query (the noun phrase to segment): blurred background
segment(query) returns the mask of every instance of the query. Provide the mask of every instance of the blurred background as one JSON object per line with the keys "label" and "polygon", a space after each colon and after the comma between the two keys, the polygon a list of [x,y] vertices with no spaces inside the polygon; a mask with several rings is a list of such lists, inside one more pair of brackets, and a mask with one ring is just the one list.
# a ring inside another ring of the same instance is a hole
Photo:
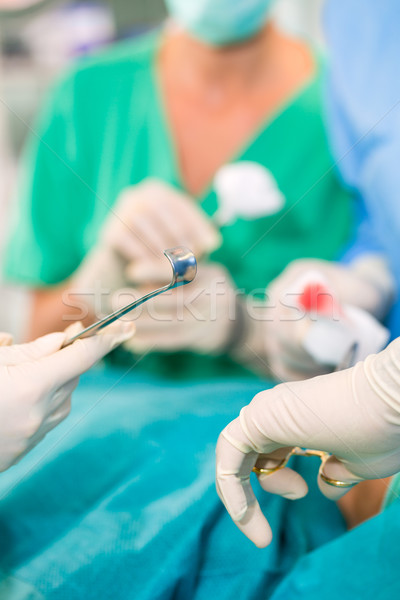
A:
{"label": "blurred background", "polygon": [[[93,0],[76,1],[46,0],[28,5],[29,0],[25,0],[26,9],[12,10],[6,6],[18,7],[18,0],[10,0],[6,3],[0,0],[0,261],[7,232],[8,216],[12,207],[18,173],[18,160],[32,122],[47,89],[55,77],[80,56],[118,40],[139,35],[147,30],[158,26],[165,20],[166,12],[163,0]],[[317,46],[323,45],[321,30],[321,9],[323,0],[278,0],[274,15],[282,28],[311,40]],[[10,331],[18,341],[29,311],[29,297],[24,290],[10,286],[0,280],[0,331]]]}

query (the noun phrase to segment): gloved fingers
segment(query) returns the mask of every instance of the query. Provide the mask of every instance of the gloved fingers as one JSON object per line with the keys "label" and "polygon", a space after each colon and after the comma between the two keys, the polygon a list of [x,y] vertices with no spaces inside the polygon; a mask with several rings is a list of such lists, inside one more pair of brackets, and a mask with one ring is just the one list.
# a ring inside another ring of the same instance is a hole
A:
{"label": "gloved fingers", "polygon": [[[258,481],[262,488],[266,491],[292,500],[304,497],[308,492],[308,487],[304,479],[295,471],[287,467],[279,469],[272,473],[264,474],[257,474]],[[278,465],[286,456],[290,448],[281,449],[280,455],[273,453],[274,458],[271,461],[271,455],[260,455],[255,466],[260,469],[271,469]]]}
{"label": "gloved fingers", "polygon": [[[187,332],[189,337],[190,332],[186,331],[194,326],[193,320],[189,315],[179,316],[176,310],[169,312],[153,312],[150,314],[141,315],[137,320],[137,330],[135,338],[142,339],[145,337],[155,335],[168,335],[182,328],[182,333]],[[135,339],[131,341],[135,343]]]}
{"label": "gloved fingers", "polygon": [[[147,254],[146,256],[142,255],[137,259],[131,261],[126,270],[126,277],[128,281],[135,285],[139,285],[151,283],[161,283],[166,284],[171,281],[172,273],[171,267],[165,257],[161,253],[159,259],[154,255]],[[206,250],[204,250],[205,243],[202,238],[200,242],[195,240],[190,232],[179,235],[175,232],[175,239],[170,241],[165,241],[161,246],[160,242],[160,249],[166,249],[177,246],[185,246],[192,250],[196,256],[198,258],[210,251],[220,244],[219,238],[214,238],[214,241],[207,244]]]}
{"label": "gloved fingers", "polygon": [[314,281],[328,284],[329,281],[328,276],[332,271],[330,262],[318,259],[296,259],[289,264],[276,279],[272,281],[268,288],[275,293],[278,291],[288,292],[296,298],[296,292],[301,293],[304,286],[303,280],[307,282]]}
{"label": "gloved fingers", "polygon": [[[165,293],[150,300],[130,313],[121,318],[121,322],[130,322],[136,325],[136,336],[140,336],[148,332],[156,332],[161,328],[174,327],[178,321],[184,321],[184,314],[183,306],[178,312],[178,302],[175,294],[175,290],[165,292]],[[125,290],[120,290],[113,296],[113,309],[116,310],[121,308],[149,292],[147,288],[141,291],[133,288]]]}
{"label": "gloved fingers", "polygon": [[318,365],[314,362],[311,368],[308,364],[301,363],[286,356],[278,346],[274,352],[270,352],[274,345],[270,343],[269,350],[269,356],[266,364],[274,379],[283,382],[304,380],[315,376],[329,373],[332,369],[328,367]]}
{"label": "gloved fingers", "polygon": [[[133,321],[129,320],[124,321],[120,319],[108,325],[104,328],[97,332],[96,336],[120,336],[125,332],[129,339],[135,335],[136,327],[135,323]],[[125,316],[128,320],[129,315]]]}
{"label": "gloved fingers", "polygon": [[286,365],[282,360],[278,353],[277,354],[271,355],[267,363],[268,370],[270,371],[271,375],[276,381],[280,382],[297,381],[305,379],[305,375],[301,372],[293,370]]}
{"label": "gloved fingers", "polygon": [[[178,245],[186,245],[199,256],[204,253],[215,249],[220,243],[220,237],[210,220],[200,208],[196,205],[194,200],[168,185],[160,181],[148,180],[133,188],[124,191],[119,202],[118,215],[118,220],[110,221],[110,225],[105,233],[105,240],[114,247],[115,243],[124,257],[133,259],[148,256],[150,247],[151,254]],[[135,238],[142,246],[141,252],[137,255],[131,238]],[[121,228],[121,221],[126,224],[126,228]]]}
{"label": "gloved fingers", "polygon": [[[144,285],[140,288],[130,287],[118,290],[114,292],[112,302],[113,306],[113,310],[118,310],[135,301],[141,298],[150,292],[154,290],[154,286]],[[171,306],[176,306],[175,290],[169,290],[164,293],[154,298],[150,299],[144,304],[138,307],[131,314],[133,318],[142,319],[147,318],[149,313],[155,312],[158,307],[171,304]],[[122,318],[125,319],[126,316]]]}
{"label": "gloved fingers", "polygon": [[[190,223],[189,232],[188,229],[188,222],[182,216],[182,211],[176,207],[172,208],[162,204],[158,204],[152,208],[151,203],[146,212],[138,213],[135,218],[133,226],[136,236],[147,248],[147,252],[142,252],[141,255],[143,260],[156,258],[157,255],[166,260],[163,256],[163,250],[180,245],[188,246],[194,251],[195,240],[193,240],[193,231],[197,231],[197,227],[193,227],[193,217]],[[149,248],[152,252],[148,252]]]}
{"label": "gloved fingers", "polygon": [[283,313],[276,313],[275,318],[279,317],[279,321],[276,320],[268,325],[270,331],[265,341],[266,353],[268,357],[267,363],[274,378],[283,381],[294,381],[320,373],[318,366],[309,355],[302,345],[302,341],[308,330],[311,324],[311,319],[304,314],[300,322],[298,319],[292,320],[292,311],[284,309]]}
{"label": "gloved fingers", "polygon": [[112,236],[110,235],[106,236],[106,243],[110,246],[127,261],[138,260],[145,260],[150,255],[154,257],[162,256],[159,246],[153,247],[142,234],[136,224],[131,226],[127,224],[123,231],[121,231]]}
{"label": "gloved fingers", "polygon": [[11,334],[4,332],[0,332],[0,346],[11,346],[13,342],[13,337]]}
{"label": "gloved fingers", "polygon": [[197,256],[202,257],[211,253],[221,246],[222,240],[222,236],[207,217],[203,217],[202,223],[202,227],[196,227],[193,234],[193,246]]}
{"label": "gloved fingers", "polygon": [[138,340],[146,339],[147,337],[169,335],[175,331],[181,324],[185,329],[188,327],[188,323],[181,320],[177,320],[176,314],[172,313],[167,313],[163,314],[143,315],[137,320],[137,328],[135,338],[137,339],[132,339],[133,344]]}
{"label": "gloved fingers", "polygon": [[396,285],[390,268],[384,256],[376,254],[365,254],[353,261],[351,265],[353,271],[361,278],[368,282],[375,291],[377,295],[377,301],[370,312],[376,316],[381,321],[391,306],[396,296]]}
{"label": "gloved fingers", "polygon": [[194,319],[192,315],[184,310],[183,317],[176,310],[164,314],[162,313],[141,315],[136,322],[137,327],[136,335],[124,345],[135,352],[142,352],[154,346],[161,351],[178,350],[203,347],[210,348],[216,343],[221,335],[221,331],[211,326],[206,319]]}
{"label": "gloved fingers", "polygon": [[259,548],[267,547],[271,543],[273,535],[271,528],[257,501],[256,500],[253,504],[249,505],[245,514],[240,521],[234,521],[239,530],[251,541]]}
{"label": "gloved fingers", "polygon": [[[113,312],[119,310],[132,303],[137,301],[143,294],[138,290],[134,288],[130,287],[118,289],[112,293],[111,302],[111,309]],[[142,314],[142,312],[146,310],[146,305],[139,307],[133,311],[128,313],[122,317],[117,321],[118,323],[127,322],[133,322],[137,317],[137,316]],[[103,331],[107,331],[110,327],[106,327]]]}
{"label": "gloved fingers", "polygon": [[286,368],[293,373],[298,373],[298,380],[310,379],[318,376],[325,375],[330,373],[334,370],[333,366],[319,365],[321,364],[315,363],[312,365],[307,365],[301,364],[294,362],[288,361],[286,364]]}
{"label": "gloved fingers", "polygon": [[17,455],[15,455],[13,459],[6,468],[8,468],[17,464],[26,456],[45,438],[46,434],[41,434],[29,440],[23,452],[22,452]]}
{"label": "gloved fingers", "polygon": [[234,522],[245,535],[259,547],[266,547],[272,539],[271,529],[261,510],[253,492],[250,481],[250,475],[258,456],[256,452],[243,453],[234,446],[221,434],[217,443],[216,458],[216,485],[218,494]]}
{"label": "gloved fingers", "polygon": [[[334,456],[332,456],[321,465],[318,476],[318,486],[322,493],[328,498],[332,500],[338,500],[342,497],[356,484],[364,480],[362,478],[352,473],[339,459]],[[324,478],[324,477],[334,481],[341,482],[347,484],[352,484],[348,487],[342,487],[329,484]]]}
{"label": "gloved fingers", "polygon": [[222,239],[220,234],[210,219],[201,208],[196,205],[194,200],[182,197],[178,200],[175,214],[178,215],[182,229],[182,241],[178,243],[186,245],[195,253],[198,258],[213,251],[220,246]]}
{"label": "gloved fingers", "polygon": [[298,373],[291,372],[286,369],[282,361],[281,348],[275,336],[271,335],[264,340],[266,353],[265,365],[272,378],[277,381],[283,382],[292,380],[295,381],[302,378]]}
{"label": "gloved fingers", "polygon": [[5,459],[0,459],[0,472],[3,472],[12,467],[16,465],[34,448],[36,444],[32,442],[32,445],[30,445],[22,452],[18,454],[13,455],[12,457],[8,457],[4,460]]}
{"label": "gloved fingers", "polygon": [[128,282],[134,285],[157,284],[166,284],[170,282],[172,278],[172,271],[171,266],[166,258],[164,256],[158,260],[154,257],[147,257],[146,259],[138,260],[134,260],[129,263],[125,271],[125,275]]}
{"label": "gloved fingers", "polygon": [[[294,365],[298,364],[302,367],[311,369],[316,364],[315,361],[303,345],[304,337],[300,336],[295,341],[294,336],[290,337],[290,330],[288,336],[284,338],[280,336],[278,340],[281,350],[282,355]],[[306,334],[309,330],[309,326],[301,332]]]}
{"label": "gloved fingers", "polygon": [[153,349],[156,351],[165,352],[177,351],[190,348],[194,338],[192,328],[189,328],[182,323],[174,324],[165,328],[157,327],[151,332],[149,331],[145,333],[136,335],[125,343],[124,347],[135,353],[143,353]]}
{"label": "gloved fingers", "polygon": [[188,247],[194,251],[194,245],[196,242],[195,234],[197,234],[198,227],[202,228],[202,222],[206,219],[205,215],[200,215],[198,210],[194,205],[194,201],[190,199],[187,200],[175,197],[172,201],[164,203],[157,203],[152,212],[151,217],[163,233],[163,238],[166,244],[163,248],[170,248],[183,245]]}
{"label": "gloved fingers", "polygon": [[162,223],[150,213],[140,213],[135,217],[134,226],[134,230],[137,238],[146,246],[144,256],[163,256],[163,250],[170,246],[170,241],[163,229]]}
{"label": "gloved fingers", "polygon": [[194,247],[193,230],[195,230],[198,219],[188,221],[187,216],[185,219],[185,211],[180,210],[180,207],[176,207],[173,212],[167,204],[162,204],[157,207],[156,214],[156,218],[160,224],[168,241],[166,248],[171,248],[177,246],[185,246],[194,251]]}
{"label": "gloved fingers", "polygon": [[[144,305],[138,308],[134,314],[137,325],[137,335],[147,331],[152,331],[160,327],[165,328],[169,326],[174,327],[181,322],[187,325],[194,322],[207,323],[210,319],[210,301],[201,290],[194,289],[192,290],[188,289],[187,294],[183,289],[174,290],[170,290],[150,300]],[[132,289],[132,296],[141,297],[142,293]],[[121,297],[124,301],[120,304],[124,306],[126,298]]]}
{"label": "gloved fingers", "polygon": [[60,387],[89,369],[99,360],[119,345],[130,338],[133,334],[134,328],[131,323],[117,322],[116,329],[111,334],[106,327],[103,333],[84,339],[79,339],[71,345],[49,356],[28,365],[33,371],[32,376],[35,378],[39,377],[48,382],[50,389]]}
{"label": "gloved fingers", "polygon": [[44,420],[47,420],[63,406],[66,400],[71,397],[72,393],[76,388],[79,382],[79,376],[78,376],[62,384],[57,390],[50,393],[42,397],[42,401],[41,408],[42,412],[45,416]]}
{"label": "gloved fingers", "polygon": [[25,409],[25,413],[20,417],[27,425],[27,429],[25,437],[29,440],[36,440],[37,437],[45,434],[52,429],[68,416],[71,406],[71,396],[79,382],[79,376],[63,384],[58,390],[49,392],[35,390],[31,405]]}
{"label": "gloved fingers", "polygon": [[287,499],[294,500],[299,499],[307,495],[308,491],[308,487],[304,479],[295,471],[287,467],[283,468],[276,471],[276,472],[269,475],[258,475],[258,480],[262,488],[266,491],[273,494],[282,496]]}
{"label": "gloved fingers", "polygon": [[[176,319],[178,305],[183,305],[182,291],[174,289],[173,290],[169,290],[146,302],[142,309],[140,317],[140,321],[146,319],[157,320],[158,317],[167,317],[171,314],[171,319]],[[148,293],[148,288],[142,288],[139,290],[133,289],[133,294],[140,297],[147,293]],[[168,320],[164,318],[163,320]]]}
{"label": "gloved fingers", "polygon": [[45,420],[35,436],[37,440],[37,436],[42,439],[45,435],[57,426],[64,420],[67,418],[70,413],[71,409],[71,394],[64,399],[63,403],[56,408]]}
{"label": "gloved fingers", "polygon": [[69,325],[65,328],[64,332],[66,337],[66,339],[68,339],[80,333],[84,328],[84,327],[81,321],[74,321]]}
{"label": "gloved fingers", "polygon": [[220,497],[228,511],[234,521],[239,521],[243,518],[247,511],[248,507],[256,501],[250,482],[250,475],[258,457],[257,453],[253,451],[244,452],[240,450],[230,442],[225,435],[225,429],[219,437],[216,449],[216,478]]}
{"label": "gloved fingers", "polygon": [[30,343],[7,346],[0,346],[0,365],[4,365],[11,366],[33,361],[37,360],[43,357],[53,354],[59,350],[66,338],[65,332],[58,332],[43,336]]}
{"label": "gloved fingers", "polygon": [[303,359],[298,358],[294,358],[290,355],[282,352],[280,359],[286,371],[291,373],[293,375],[297,375],[298,379],[305,379],[332,372],[333,368],[325,365],[320,364],[307,357],[305,351]]}

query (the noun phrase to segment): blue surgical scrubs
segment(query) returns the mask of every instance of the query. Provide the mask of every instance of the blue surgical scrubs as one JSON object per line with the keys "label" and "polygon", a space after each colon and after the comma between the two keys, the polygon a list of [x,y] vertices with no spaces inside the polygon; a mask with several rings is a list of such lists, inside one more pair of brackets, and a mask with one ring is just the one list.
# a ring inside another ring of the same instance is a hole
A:
{"label": "blue surgical scrubs", "polygon": [[[400,3],[396,0],[328,0],[325,7],[324,21],[331,62],[327,93],[327,102],[332,148],[345,182],[356,190],[359,196],[361,225],[357,239],[345,257],[349,260],[362,253],[380,249],[387,255],[400,290],[400,262],[399,258],[400,238],[400,54]],[[400,336],[400,308],[398,304],[391,319],[392,332]]]}

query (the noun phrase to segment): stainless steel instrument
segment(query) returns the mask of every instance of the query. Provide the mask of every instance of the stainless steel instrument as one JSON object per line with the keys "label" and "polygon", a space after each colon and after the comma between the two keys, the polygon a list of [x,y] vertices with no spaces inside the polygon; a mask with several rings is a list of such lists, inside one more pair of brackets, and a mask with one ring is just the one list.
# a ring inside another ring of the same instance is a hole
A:
{"label": "stainless steel instrument", "polygon": [[197,271],[197,262],[195,256],[189,249],[181,246],[165,250],[164,254],[170,262],[172,269],[172,279],[170,283],[145,295],[139,299],[114,312],[86,328],[63,343],[64,348],[79,339],[90,337],[142,304],[148,300],[168,290],[190,283],[195,278]]}

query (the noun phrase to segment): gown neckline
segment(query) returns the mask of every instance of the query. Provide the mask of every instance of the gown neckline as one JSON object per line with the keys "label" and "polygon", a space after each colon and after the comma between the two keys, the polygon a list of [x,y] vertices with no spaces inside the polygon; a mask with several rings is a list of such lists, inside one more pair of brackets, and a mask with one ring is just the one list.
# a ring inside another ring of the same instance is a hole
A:
{"label": "gown neckline", "polygon": [[[318,76],[320,72],[321,62],[320,58],[316,52],[312,50],[311,52],[314,63],[312,72],[300,86],[294,90],[280,106],[263,119],[255,129],[240,146],[237,150],[232,152],[231,156],[227,161],[220,165],[201,193],[194,195],[201,205],[210,194],[213,188],[215,173],[225,164],[229,164],[240,161],[252,146],[256,144],[263,134],[287,115],[302,101],[318,82]],[[174,183],[180,190],[189,195],[194,196],[187,189],[184,183],[176,144],[170,124],[161,86],[158,63],[158,57],[161,47],[163,36],[159,34],[153,49],[151,57],[151,65],[150,82],[152,89],[156,116],[161,133],[165,143],[166,154],[169,158],[171,169],[174,175]]]}

